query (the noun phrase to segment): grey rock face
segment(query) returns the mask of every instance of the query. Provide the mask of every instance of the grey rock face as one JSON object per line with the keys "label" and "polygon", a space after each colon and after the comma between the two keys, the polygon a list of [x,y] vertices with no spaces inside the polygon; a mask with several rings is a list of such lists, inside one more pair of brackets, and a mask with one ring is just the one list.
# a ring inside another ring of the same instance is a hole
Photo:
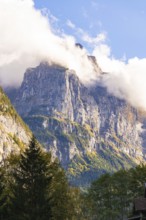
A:
{"label": "grey rock face", "polygon": [[[24,116],[29,114],[33,115],[35,113],[48,116],[57,116],[58,118],[58,113],[62,113],[64,118],[68,119],[72,121],[76,121],[82,124],[86,122],[93,124],[97,124],[97,116],[96,112],[98,112],[98,108],[94,99],[89,94],[88,90],[80,83],[78,78],[73,71],[66,70],[60,67],[48,67],[42,64],[38,68],[34,69],[29,69],[25,74],[24,80],[20,89],[17,97],[15,101],[15,105],[19,113]],[[96,113],[91,118],[91,114],[94,112]]]}
{"label": "grey rock face", "polygon": [[93,88],[88,88],[83,85],[73,71],[68,70],[64,68],[56,66],[49,66],[46,64],[42,64],[34,69],[28,69],[25,74],[23,82],[17,94],[14,104],[19,113],[34,132],[42,144],[49,150],[51,150],[53,155],[58,157],[65,168],[74,175],[73,172],[80,173],[94,169],[112,170],[127,166],[144,160],[144,149],[143,147],[144,139],[142,135],[141,123],[138,117],[137,110],[133,108],[127,103],[114,97],[107,93],[106,89],[100,86],[97,86]]}

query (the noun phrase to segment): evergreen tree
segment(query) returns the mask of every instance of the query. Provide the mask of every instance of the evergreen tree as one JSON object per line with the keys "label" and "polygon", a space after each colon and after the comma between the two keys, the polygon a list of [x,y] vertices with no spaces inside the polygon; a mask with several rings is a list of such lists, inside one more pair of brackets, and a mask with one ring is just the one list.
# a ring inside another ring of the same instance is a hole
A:
{"label": "evergreen tree", "polygon": [[6,215],[6,200],[5,193],[4,178],[4,172],[1,166],[0,171],[0,220],[1,220],[5,219]]}
{"label": "evergreen tree", "polygon": [[0,170],[0,220],[7,220],[9,219],[9,215],[11,204],[11,189],[10,184],[11,180],[10,179],[5,165],[3,165],[5,164],[1,165]]}
{"label": "evergreen tree", "polygon": [[112,195],[113,199],[113,206],[117,214],[117,219],[122,220],[124,220],[126,215],[128,215],[130,210],[131,210],[131,203],[132,201],[131,196],[132,196],[130,191],[129,188],[129,176],[127,171],[125,170],[120,170],[112,175],[112,185],[113,189],[111,197]]}
{"label": "evergreen tree", "polygon": [[119,219],[120,220],[124,220],[126,215],[129,213],[130,206],[132,201],[129,186],[129,177],[128,172],[124,170],[121,170],[111,175],[107,174],[102,175],[99,179],[93,182],[89,190],[89,197],[91,201],[91,213],[94,217],[93,219],[105,220],[108,219],[115,220]]}
{"label": "evergreen tree", "polygon": [[52,215],[52,220],[71,220],[75,219],[76,213],[76,205],[74,202],[73,196],[71,188],[70,188],[64,171],[59,165],[57,161],[54,161],[53,165],[52,163],[53,176],[51,192],[51,196],[52,200],[51,199]]}
{"label": "evergreen tree", "polygon": [[144,187],[146,182],[146,165],[142,164],[135,167],[136,168],[131,168],[129,171],[129,189],[134,198],[142,196],[143,198],[144,194],[144,189],[145,191]]}
{"label": "evergreen tree", "polygon": [[105,174],[91,184],[91,186],[88,191],[88,198],[90,202],[89,205],[90,208],[89,213],[92,216],[91,219],[96,219],[100,220],[100,219],[104,220],[108,219],[117,220],[123,220],[128,216],[129,216],[132,211],[132,206],[134,198],[140,197],[144,197],[145,190],[144,186],[146,181],[146,165],[142,164],[130,169],[131,170],[121,170],[110,175],[109,174]]}
{"label": "evergreen tree", "polygon": [[62,169],[57,160],[51,160],[51,154],[43,151],[39,146],[34,137],[30,142],[29,146],[22,154],[18,155],[12,155],[4,162],[4,166],[0,170],[0,220],[50,220],[70,220],[85,219],[83,216],[82,209],[80,205],[80,192],[79,190],[69,186],[64,170]]}
{"label": "evergreen tree", "polygon": [[47,220],[51,219],[51,211],[49,202],[50,200],[48,191],[49,191],[52,178],[52,174],[50,171],[51,155],[43,152],[36,141],[34,137],[33,137],[28,148],[26,150],[21,156],[17,167],[14,171],[13,175],[15,182],[13,187],[12,208],[12,214],[11,219],[18,220]]}

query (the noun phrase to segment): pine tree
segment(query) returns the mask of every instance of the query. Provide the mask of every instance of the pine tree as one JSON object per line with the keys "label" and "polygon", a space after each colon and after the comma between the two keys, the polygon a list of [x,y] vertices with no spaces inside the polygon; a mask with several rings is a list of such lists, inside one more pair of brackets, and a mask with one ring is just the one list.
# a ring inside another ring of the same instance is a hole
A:
{"label": "pine tree", "polygon": [[2,167],[0,170],[0,220],[6,219],[5,218],[5,211],[6,213],[5,206],[6,205],[5,200],[6,200],[4,195],[5,195],[4,179],[4,173]]}
{"label": "pine tree", "polygon": [[64,171],[59,164],[58,160],[51,160],[51,154],[44,151],[40,148],[37,142],[33,136],[28,148],[20,155],[13,155],[6,160],[4,170],[4,175],[0,176],[1,183],[0,184],[0,214],[1,220],[50,220],[73,220],[80,219],[81,213],[79,197],[79,192],[69,186],[66,176]]}
{"label": "pine tree", "polygon": [[12,209],[11,212],[12,214],[11,219],[24,220],[47,220],[51,219],[51,211],[49,202],[50,200],[49,195],[49,191],[52,178],[52,174],[50,171],[51,155],[43,152],[36,141],[34,137],[33,137],[28,148],[26,150],[21,156],[17,167],[14,171],[13,176],[15,181],[15,185],[13,187]]}
{"label": "pine tree", "polygon": [[54,177],[52,183],[52,198],[51,202],[52,208],[53,218],[51,219],[56,220],[61,220],[72,219],[71,216],[71,211],[69,208],[70,200],[71,202],[69,195],[69,188],[68,184],[64,171],[59,165],[58,163],[54,163],[53,166]]}
{"label": "pine tree", "polygon": [[0,220],[8,220],[9,218],[9,213],[11,205],[11,193],[9,181],[10,180],[8,174],[7,176],[7,171],[5,166],[3,164],[0,168]]}

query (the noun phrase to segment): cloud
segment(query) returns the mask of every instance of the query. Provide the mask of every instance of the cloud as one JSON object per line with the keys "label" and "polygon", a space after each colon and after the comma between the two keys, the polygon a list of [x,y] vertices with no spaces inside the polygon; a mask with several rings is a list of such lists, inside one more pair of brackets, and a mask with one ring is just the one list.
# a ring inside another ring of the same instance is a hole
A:
{"label": "cloud", "polygon": [[76,27],[74,23],[68,19],[66,23],[66,25],[72,29],[75,29]]}
{"label": "cloud", "polygon": [[104,74],[102,78],[102,84],[107,88],[110,93],[120,98],[127,100],[132,106],[144,109],[146,110],[146,58],[140,59],[136,57],[130,59],[126,61],[123,59],[119,60],[111,56],[111,49],[106,45],[105,44],[101,44],[94,49],[93,54],[96,58],[103,72],[107,72],[107,74]]}
{"label": "cloud", "polygon": [[47,17],[42,15],[41,11],[35,9],[34,4],[32,0],[1,0],[0,5],[0,80],[1,84],[5,86],[14,85],[16,86],[20,84],[23,78],[23,74],[28,67],[36,66],[42,61],[48,61],[50,64],[53,63],[64,66],[70,69],[74,69],[79,77],[85,82],[90,80],[90,75],[95,75],[94,69],[92,63],[87,57],[87,53],[85,49],[81,50],[75,46],[75,40],[73,37],[61,34],[58,36],[53,29],[50,24]]}
{"label": "cloud", "polygon": [[101,33],[96,36],[97,37],[92,37],[86,33],[84,33],[82,37],[82,39],[83,41],[88,43],[94,46],[100,43],[105,41],[106,37],[106,34],[105,33]]}
{"label": "cloud", "polygon": [[94,37],[91,36],[85,31],[81,28],[77,27],[72,21],[68,19],[66,23],[67,26],[74,30],[74,35],[75,33],[77,37],[78,37],[83,41],[89,44],[90,44],[90,46],[94,47],[100,43],[104,42],[106,39],[106,33],[104,32],[102,32],[98,34]]}
{"label": "cloud", "polygon": [[88,52],[84,49],[81,49],[75,46],[76,41],[74,37],[63,34],[54,30],[51,24],[56,21],[55,17],[43,15],[41,11],[35,9],[34,4],[32,0],[0,0],[0,83],[4,86],[19,86],[22,81],[24,72],[29,67],[37,66],[42,61],[47,61],[51,64],[54,63],[76,71],[76,73],[82,82],[90,86],[94,81],[99,80],[103,86],[106,86],[109,92],[118,97],[127,100],[132,106],[143,108],[146,110],[146,58],[140,59],[136,57],[128,60],[123,59],[117,59],[112,56],[111,48],[105,43],[106,37],[106,33],[100,33],[94,37],[91,36],[81,28],[76,27],[72,22],[68,20],[67,23],[73,30],[79,34],[80,38],[90,45],[93,49],[92,55],[96,57],[98,63],[102,70],[108,74],[102,74],[102,79],[99,75],[100,69],[97,74],[92,63],[87,56]]}

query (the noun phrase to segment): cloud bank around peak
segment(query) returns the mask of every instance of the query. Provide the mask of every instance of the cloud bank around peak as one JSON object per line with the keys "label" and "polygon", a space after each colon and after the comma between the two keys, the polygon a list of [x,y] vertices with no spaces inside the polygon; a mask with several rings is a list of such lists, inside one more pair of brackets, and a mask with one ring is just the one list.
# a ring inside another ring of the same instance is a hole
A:
{"label": "cloud bank around peak", "polygon": [[[45,10],[42,15],[41,11],[35,9],[34,4],[32,0],[0,0],[0,84],[4,86],[19,86],[22,81],[24,72],[27,68],[37,66],[42,61],[48,61],[50,64],[53,63],[75,70],[77,75],[81,79],[83,83],[90,85],[93,81],[99,80],[91,61],[88,59],[87,54],[88,53],[85,49],[81,49],[75,46],[76,41],[74,37],[63,34],[53,29],[52,24],[47,15]],[[146,58],[140,59],[136,57],[128,60],[114,58],[111,53],[111,48],[105,44],[106,37],[106,33],[101,33],[94,37],[92,37],[86,32],[80,28],[76,27],[77,26],[68,19],[67,25],[77,33],[81,40],[90,45],[93,50],[92,54],[96,57],[98,63],[103,72],[108,72],[108,74],[104,74],[100,79],[103,86],[107,87],[109,92],[118,97],[126,100],[135,107],[138,107],[146,109]],[[57,19],[53,16],[53,22]]]}
{"label": "cloud bank around peak", "polygon": [[110,48],[106,45],[102,44],[93,49],[93,54],[96,58],[103,72],[107,72],[109,74],[105,74],[102,79],[102,84],[107,88],[109,92],[119,98],[127,100],[132,106],[140,108],[146,110],[146,58],[140,59],[137,57],[132,58],[126,61],[123,59],[119,60],[113,57],[112,57]]}
{"label": "cloud bank around peak", "polygon": [[80,35],[81,39],[85,42],[89,43],[92,49],[93,47],[92,55],[96,57],[97,62],[103,72],[108,74],[104,74],[100,80],[101,84],[106,87],[109,92],[115,96],[121,99],[127,100],[132,106],[142,109],[146,110],[146,58],[140,59],[137,57],[131,58],[127,60],[124,55],[121,59],[117,59],[112,56],[111,48],[105,43],[106,39],[106,32],[101,33],[95,37],[91,37],[85,31],[80,28],[76,27],[76,25],[69,20],[67,20],[67,24],[71,29],[75,30],[76,34]]}
{"label": "cloud bank around peak", "polygon": [[95,77],[93,72],[93,67],[91,63],[87,57],[87,53],[85,49],[81,50],[75,46],[75,41],[74,37],[61,34],[59,36],[54,33],[53,29],[50,24],[48,18],[42,15],[41,11],[35,9],[34,4],[32,0],[0,0],[0,83],[5,86],[16,85],[14,86],[20,85],[23,78],[23,74],[28,67],[32,67],[38,65],[42,61],[47,61],[50,63],[55,63],[76,71],[77,75],[85,81],[90,81],[90,76]]}

